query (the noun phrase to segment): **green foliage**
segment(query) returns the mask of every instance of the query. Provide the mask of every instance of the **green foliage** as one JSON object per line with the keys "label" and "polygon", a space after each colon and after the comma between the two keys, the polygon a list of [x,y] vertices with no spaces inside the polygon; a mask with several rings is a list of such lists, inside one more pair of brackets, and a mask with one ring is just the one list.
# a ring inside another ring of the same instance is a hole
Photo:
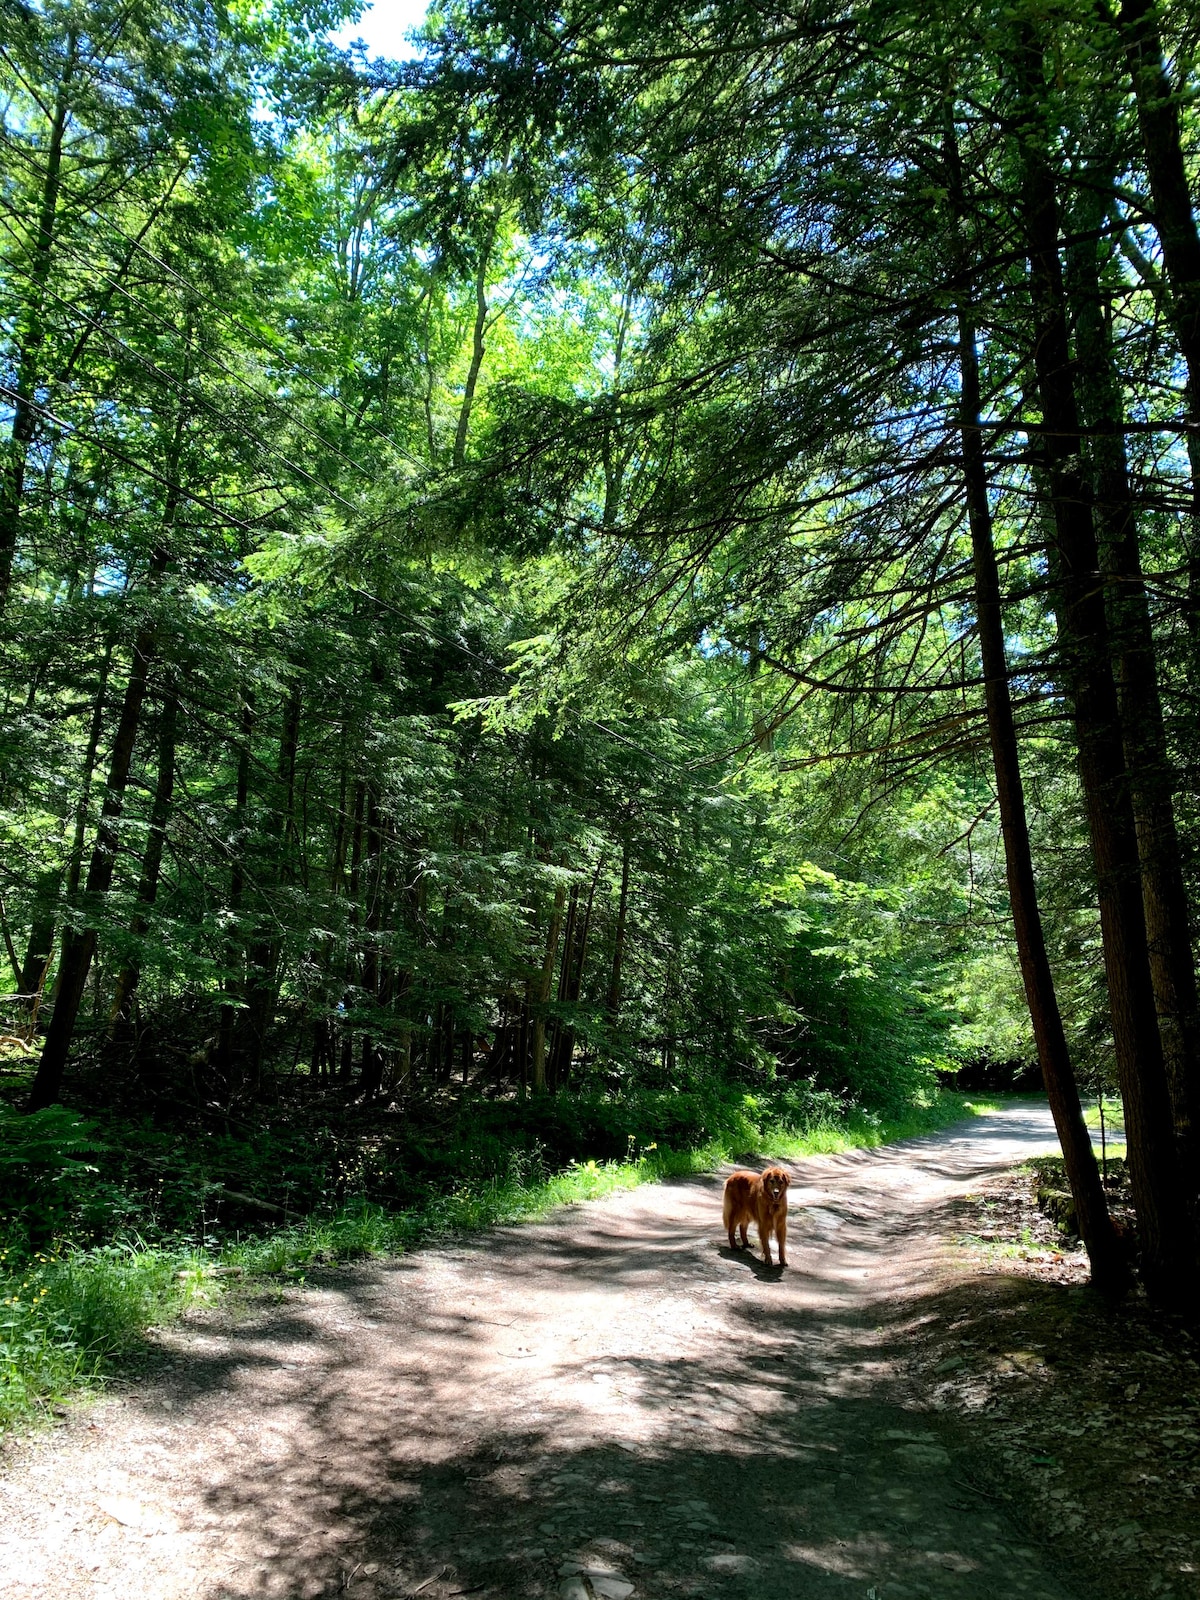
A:
{"label": "green foliage", "polygon": [[99,1157],[107,1148],[98,1137],[96,1125],[63,1106],[49,1106],[36,1113],[22,1115],[0,1101],[0,1208],[4,1237],[27,1232],[36,1242],[45,1242],[61,1231],[98,1169],[88,1158]]}
{"label": "green foliage", "polygon": [[[183,165],[128,173],[116,93],[74,107],[88,159],[73,154],[39,283],[30,283],[13,234],[3,284],[13,328],[40,319],[35,374],[60,373],[46,394],[72,421],[21,515],[4,680],[1,894],[18,941],[87,921],[98,934],[94,989],[74,1027],[79,1056],[122,1077],[163,1124],[155,1093],[191,1074],[184,1099],[241,1113],[280,1064],[353,1062],[380,1055],[383,1086],[436,1098],[473,1039],[487,1038],[507,1096],[532,1078],[535,1031],[544,1026],[550,1071],[587,1088],[682,1086],[772,1071],[885,1106],[917,1093],[973,1014],[1016,1049],[1019,1002],[995,938],[971,912],[962,851],[944,852],[981,804],[978,777],[957,769],[895,778],[870,767],[866,813],[843,844],[864,796],[809,755],[840,737],[840,716],[808,699],[781,718],[774,664],[746,672],[746,627],[793,636],[827,590],[800,580],[805,563],[837,548],[809,516],[785,538],[729,526],[730,541],[658,588],[654,538],[713,491],[688,475],[708,452],[747,446],[713,396],[678,402],[670,383],[734,336],[734,307],[669,296],[631,240],[596,253],[555,215],[556,176],[540,137],[521,145],[496,107],[465,102],[435,71],[418,90],[385,97],[327,75],[331,62],[302,7],[208,21],[214,69],[191,108]],[[202,55],[181,10],[150,5],[102,74],[139,72],[164,98],[138,110],[147,127],[176,103]],[[121,845],[110,887],[86,897],[117,707],[133,692],[132,650],[151,628],[154,654],[121,804]],[[8,196],[16,216],[36,215],[46,118],[31,104],[10,130],[31,158]],[[65,60],[16,40],[14,60],[51,104]],[[558,888],[576,903],[569,951],[564,921],[543,997],[538,976]],[[293,1198],[310,1206],[325,1197],[301,1160]],[[189,1178],[168,1208],[196,1213],[203,1197]],[[158,1224],[111,1200],[112,1228]],[[763,590],[770,549],[790,599]],[[956,951],[921,930],[953,926]],[[652,406],[622,397],[667,384]],[[628,536],[648,516],[649,544]]]}
{"label": "green foliage", "polygon": [[[986,468],[1041,905],[1073,1055],[1086,1082],[1108,1087],[1112,1055],[1086,810],[1078,787],[1038,459],[1035,401],[1009,44],[1016,12],[848,4],[834,22],[721,0],[680,22],[677,6],[568,3],[543,19],[506,0],[435,7],[424,60],[385,84],[323,38],[346,4],[205,7],[186,0],[59,0],[0,16],[0,113],[9,160],[0,187],[0,558],[13,560],[0,628],[0,897],[15,992],[2,1001],[14,1104],[44,1048],[47,1086],[83,1113],[0,1111],[0,1185],[15,1251],[220,1250],[282,1217],[261,1259],[314,1260],[508,1218],[593,1186],[761,1145],[837,1148],[935,1108],[937,1075],[959,1062],[1032,1058],[990,762],[963,482],[957,313],[965,293],[976,319],[988,412]],[[1190,570],[1190,467],[1177,430],[1181,347],[1159,268],[1125,51],[1107,22],[1073,4],[1029,16],[1053,63],[1038,116],[1074,251],[1094,247],[1121,405],[1139,418],[1125,441],[1166,722],[1186,870],[1195,864],[1195,654],[1179,574]],[[1171,72],[1191,73],[1181,11],[1160,6]],[[1110,427],[1080,446],[1097,506]],[[963,217],[948,221],[950,135],[961,145]],[[1195,95],[1178,96],[1191,151]]]}
{"label": "green foliage", "polygon": [[0,1258],[0,1425],[6,1428],[100,1377],[107,1365],[137,1348],[147,1328],[167,1322],[189,1306],[213,1298],[215,1282],[208,1262],[195,1256],[132,1244],[69,1252],[60,1258],[38,1254],[16,1266],[7,1250]]}
{"label": "green foliage", "polygon": [[78,1174],[87,1169],[81,1165],[80,1158],[97,1153],[105,1148],[97,1139],[95,1126],[64,1106],[55,1105],[31,1114],[18,1114],[10,1106],[0,1103],[0,1180],[5,1186],[5,1197],[10,1203],[22,1186],[44,1174],[53,1178]]}
{"label": "green foliage", "polygon": [[[0,1430],[28,1420],[81,1388],[96,1384],[139,1347],[144,1333],[194,1306],[212,1304],[229,1284],[278,1275],[296,1276],[319,1264],[396,1253],[432,1240],[458,1236],[543,1215],[552,1208],[711,1168],[721,1160],[765,1156],[787,1159],[839,1151],[932,1130],[990,1103],[951,1094],[934,1095],[896,1122],[865,1114],[816,1091],[787,1088],[762,1093],[686,1097],[668,1113],[661,1098],[641,1099],[630,1105],[595,1100],[529,1121],[529,1141],[503,1152],[478,1122],[463,1130],[454,1151],[458,1166],[409,1210],[390,1210],[360,1193],[336,1209],[220,1248],[170,1249],[131,1237],[125,1244],[21,1255],[11,1249],[0,1254]],[[539,1135],[565,1149],[570,1140],[599,1138],[601,1154],[555,1162]],[[670,1127],[675,1143],[642,1142],[632,1129]],[[622,1156],[604,1156],[624,1139]]]}

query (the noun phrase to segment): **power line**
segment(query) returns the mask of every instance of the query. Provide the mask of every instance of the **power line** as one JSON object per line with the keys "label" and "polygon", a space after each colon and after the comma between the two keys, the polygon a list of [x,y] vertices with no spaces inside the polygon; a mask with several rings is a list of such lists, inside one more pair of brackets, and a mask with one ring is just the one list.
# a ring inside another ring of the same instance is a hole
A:
{"label": "power line", "polygon": [[[358,509],[336,491],[281,452],[254,438],[243,429],[230,425],[221,410],[200,391],[196,391],[139,352],[119,335],[71,304],[47,286],[44,291],[67,310],[68,315],[75,316],[119,345],[153,376],[172,387],[176,392],[202,404],[230,430],[251,445],[261,457],[278,461],[319,490],[323,491],[353,514]],[[8,227],[7,221],[0,216],[0,225]],[[27,273],[27,269],[16,268]]]}
{"label": "power line", "polygon": [[153,480],[161,486],[177,493],[186,500],[206,510],[228,524],[248,533],[255,532],[254,524],[227,511],[214,502],[196,494],[177,482],[173,481],[99,436],[88,433],[66,419],[59,416],[48,408],[21,396],[6,384],[0,382],[0,394],[15,402],[19,401],[68,434],[90,444]]}
{"label": "power line", "polygon": [[[260,350],[266,352],[291,372],[299,375],[317,395],[340,404],[344,403],[335,389],[322,387],[309,378],[299,364],[289,360],[258,332],[233,314],[201,289],[185,275],[158,256],[139,239],[127,233],[97,206],[75,193],[65,181],[61,185],[61,192],[82,209],[95,216],[134,249],[140,252],[193,295],[238,329]],[[422,461],[385,430],[363,418],[366,427],[417,466],[423,466]],[[46,177],[46,169],[35,157],[0,133],[0,138],[41,177]],[[53,236],[38,222],[36,231],[45,235],[53,243]],[[332,353],[318,347],[322,355],[332,359]]]}
{"label": "power line", "polygon": [[[212,352],[204,350],[197,341],[187,344],[202,360],[216,367],[256,398],[280,410],[286,410],[284,402],[278,397],[255,387]],[[339,459],[359,472],[370,482],[375,482],[375,476],[359,462],[343,452],[316,429],[299,418],[291,416],[288,421],[316,440]],[[164,328],[178,336],[180,332],[169,319],[132,293],[112,275],[102,271],[102,275],[115,291]],[[96,270],[93,263],[78,249],[59,240],[58,248],[92,271]],[[0,216],[0,221],[12,235],[13,230],[8,221]],[[100,329],[101,324],[92,320],[89,325]],[[29,270],[18,266],[14,269],[29,274]],[[10,215],[16,215],[15,208],[9,207]],[[69,304],[56,295],[62,304]]]}

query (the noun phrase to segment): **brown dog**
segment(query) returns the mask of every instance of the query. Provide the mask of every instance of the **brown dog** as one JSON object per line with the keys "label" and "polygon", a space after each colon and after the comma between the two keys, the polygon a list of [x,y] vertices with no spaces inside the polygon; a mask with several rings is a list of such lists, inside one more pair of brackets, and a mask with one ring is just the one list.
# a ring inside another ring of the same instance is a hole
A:
{"label": "brown dog", "polygon": [[736,1249],[735,1229],[740,1229],[742,1248],[748,1247],[747,1225],[752,1219],[756,1224],[766,1264],[772,1266],[771,1243],[772,1233],[778,1239],[779,1266],[786,1267],[787,1191],[791,1179],[781,1166],[771,1165],[760,1175],[745,1171],[736,1171],[727,1178],[724,1190],[724,1221],[731,1249]]}

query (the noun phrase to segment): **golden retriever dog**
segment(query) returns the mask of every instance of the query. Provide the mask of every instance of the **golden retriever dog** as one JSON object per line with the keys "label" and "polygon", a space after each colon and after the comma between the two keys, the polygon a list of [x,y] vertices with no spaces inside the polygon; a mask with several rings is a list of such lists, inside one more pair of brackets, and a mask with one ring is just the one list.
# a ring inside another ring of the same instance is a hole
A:
{"label": "golden retriever dog", "polygon": [[738,1249],[734,1229],[740,1229],[741,1247],[748,1247],[747,1225],[752,1219],[756,1224],[766,1264],[772,1266],[771,1239],[773,1233],[778,1241],[779,1266],[787,1266],[786,1250],[788,1173],[779,1165],[766,1167],[761,1175],[746,1171],[736,1171],[729,1176],[724,1187],[724,1221],[731,1249]]}

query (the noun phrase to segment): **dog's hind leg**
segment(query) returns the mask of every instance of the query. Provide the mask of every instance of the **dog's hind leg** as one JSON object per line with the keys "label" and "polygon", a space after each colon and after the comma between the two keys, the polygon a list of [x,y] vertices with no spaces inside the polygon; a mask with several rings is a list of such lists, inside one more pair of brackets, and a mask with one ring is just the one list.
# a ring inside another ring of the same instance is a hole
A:
{"label": "dog's hind leg", "polygon": [[741,1248],[749,1248],[749,1242],[747,1225],[744,1221],[740,1227]]}
{"label": "dog's hind leg", "polygon": [[727,1194],[723,1209],[723,1219],[728,1235],[729,1246],[731,1250],[736,1250],[737,1246],[735,1236],[736,1217],[734,1208]]}

